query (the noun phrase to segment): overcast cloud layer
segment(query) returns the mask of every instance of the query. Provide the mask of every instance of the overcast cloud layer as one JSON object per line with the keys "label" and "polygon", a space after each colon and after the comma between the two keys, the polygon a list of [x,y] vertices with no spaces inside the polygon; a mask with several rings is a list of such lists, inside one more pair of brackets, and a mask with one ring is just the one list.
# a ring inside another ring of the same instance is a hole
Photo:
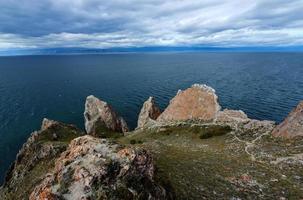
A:
{"label": "overcast cloud layer", "polygon": [[303,46],[303,0],[245,0],[241,1],[235,0],[127,0],[0,0],[0,49],[29,48],[78,47],[100,48],[121,47],[168,46],[209,46],[224,47],[247,46]]}

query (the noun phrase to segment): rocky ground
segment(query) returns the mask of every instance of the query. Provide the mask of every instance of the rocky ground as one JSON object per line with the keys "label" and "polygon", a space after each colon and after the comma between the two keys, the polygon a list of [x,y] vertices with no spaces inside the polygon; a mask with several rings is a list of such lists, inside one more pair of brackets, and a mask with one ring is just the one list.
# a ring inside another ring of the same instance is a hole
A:
{"label": "rocky ground", "polygon": [[86,135],[75,127],[50,120],[44,120],[40,131],[33,133],[22,148],[7,175],[5,183],[0,190],[0,198],[5,199],[109,199],[289,199],[303,199],[303,103],[299,104],[281,124],[276,126],[274,122],[249,119],[244,112],[236,110],[221,110],[215,90],[207,86],[195,84],[187,90],[178,92],[169,105],[162,113],[157,106],[154,98],[150,97],[144,104],[138,118],[138,128],[129,133],[126,122],[114,111],[110,105],[92,96],[87,99],[84,112]]}

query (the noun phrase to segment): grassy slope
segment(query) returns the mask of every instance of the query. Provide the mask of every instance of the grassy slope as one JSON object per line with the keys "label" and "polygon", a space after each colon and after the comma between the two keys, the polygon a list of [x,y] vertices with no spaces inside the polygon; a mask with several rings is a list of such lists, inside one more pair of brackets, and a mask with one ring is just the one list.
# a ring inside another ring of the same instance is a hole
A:
{"label": "grassy slope", "polygon": [[[159,180],[170,184],[175,193],[177,199],[228,199],[232,198],[251,199],[257,199],[261,198],[270,199],[276,199],[280,197],[284,197],[290,199],[298,199],[303,198],[303,168],[295,163],[285,165],[281,164],[275,165],[270,162],[281,156],[290,156],[297,153],[303,152],[303,140],[293,142],[287,141],[275,140],[269,136],[265,136],[246,149],[248,153],[244,150],[248,143],[258,136],[248,135],[243,136],[232,133],[221,135],[229,129],[209,126],[207,130],[204,126],[194,128],[186,126],[187,127],[168,127],[164,129],[140,131],[119,139],[118,142],[122,144],[140,146],[148,149],[154,154],[156,164],[158,168],[157,176]],[[221,136],[212,137],[207,139],[201,139],[205,132]],[[256,156],[256,160],[252,160],[251,154]]]}

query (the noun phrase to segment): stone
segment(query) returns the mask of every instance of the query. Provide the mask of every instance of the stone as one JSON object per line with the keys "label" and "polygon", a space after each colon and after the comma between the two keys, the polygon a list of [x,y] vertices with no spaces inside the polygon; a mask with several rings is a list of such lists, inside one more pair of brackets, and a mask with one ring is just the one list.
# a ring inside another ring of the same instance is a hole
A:
{"label": "stone", "polygon": [[217,114],[221,108],[218,102],[218,98],[216,94],[214,89],[206,85],[193,84],[190,88],[183,91],[178,91],[177,95],[171,100],[169,105],[164,111],[158,118],[157,121],[161,122],[174,121],[199,120],[200,121],[211,121],[215,119]]}
{"label": "stone", "polygon": [[30,200],[41,200],[45,197],[50,197],[50,199],[139,199],[139,197],[143,199],[167,199],[167,193],[165,189],[154,181],[154,177],[155,169],[151,155],[147,151],[140,149],[136,149],[128,147],[121,147],[118,145],[109,143],[107,140],[97,138],[88,135],[73,139],[68,148],[57,160],[53,172],[47,175],[43,181],[35,187],[30,196]]}
{"label": "stone", "polygon": [[118,115],[110,105],[106,102],[102,101],[92,95],[87,97],[85,105],[85,110],[84,114],[85,120],[85,127],[87,134],[94,135],[96,135],[96,133],[99,129],[104,127],[112,131],[121,132],[123,133],[128,131],[128,127],[124,119]]}
{"label": "stone", "polygon": [[237,123],[241,123],[248,122],[249,120],[248,116],[241,110],[234,110],[224,109],[223,111],[219,111],[216,118],[216,122],[229,123],[233,123],[233,122]]}
{"label": "stone", "polygon": [[291,113],[287,116],[285,120],[281,123],[273,130],[272,135],[277,137],[292,138],[303,136],[303,101],[301,101],[295,109],[293,109]]}
{"label": "stone", "polygon": [[139,129],[144,127],[147,125],[154,123],[157,118],[158,118],[161,113],[161,112],[158,106],[157,106],[153,97],[149,97],[147,101],[144,102],[143,107],[142,107],[138,118],[137,129]]}

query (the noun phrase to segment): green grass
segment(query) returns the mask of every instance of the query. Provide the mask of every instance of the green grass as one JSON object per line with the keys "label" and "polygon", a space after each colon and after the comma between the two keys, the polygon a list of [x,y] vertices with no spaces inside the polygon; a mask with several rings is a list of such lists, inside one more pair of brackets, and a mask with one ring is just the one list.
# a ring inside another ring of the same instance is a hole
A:
{"label": "green grass", "polygon": [[[61,126],[63,125],[59,126],[53,126],[42,132],[44,133],[40,134],[39,135],[37,141],[42,142],[62,142],[67,144],[73,139],[80,136],[82,134],[80,130],[75,127],[68,125]],[[55,137],[54,138],[54,133],[57,136]]]}

